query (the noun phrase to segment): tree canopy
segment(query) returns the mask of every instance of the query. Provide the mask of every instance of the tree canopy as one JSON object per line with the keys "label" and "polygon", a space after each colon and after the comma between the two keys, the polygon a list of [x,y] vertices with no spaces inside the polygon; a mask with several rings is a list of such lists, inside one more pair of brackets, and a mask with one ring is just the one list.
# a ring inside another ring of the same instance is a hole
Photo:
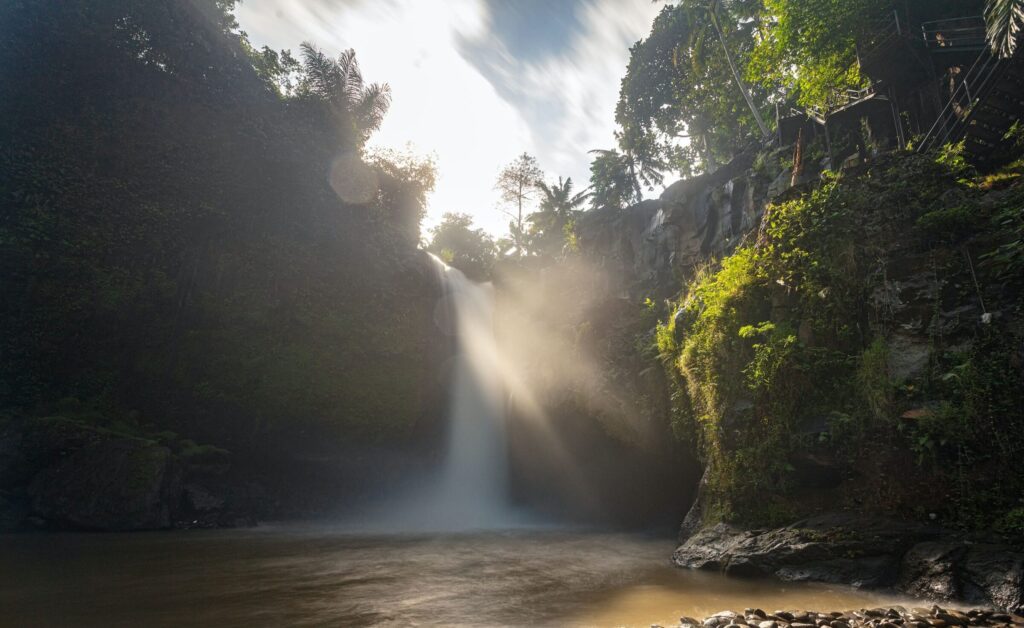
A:
{"label": "tree canopy", "polygon": [[543,176],[543,172],[538,165],[536,158],[524,152],[501,170],[494,185],[499,194],[503,205],[502,210],[510,219],[509,227],[510,235],[516,254],[521,255],[527,252],[528,236],[525,210],[535,201],[537,194],[537,184]]}
{"label": "tree canopy", "polygon": [[550,185],[541,180],[536,184],[542,195],[538,211],[529,215],[530,227],[530,248],[534,253],[555,257],[561,255],[565,244],[566,232],[590,195],[587,190],[573,194],[573,179],[559,177],[557,182]]}
{"label": "tree canopy", "polygon": [[469,215],[460,213],[445,213],[438,225],[430,229],[431,239],[426,248],[449,265],[460,270],[468,277],[478,281],[488,279],[496,257],[497,247],[492,237],[483,230],[473,228],[473,220]]}

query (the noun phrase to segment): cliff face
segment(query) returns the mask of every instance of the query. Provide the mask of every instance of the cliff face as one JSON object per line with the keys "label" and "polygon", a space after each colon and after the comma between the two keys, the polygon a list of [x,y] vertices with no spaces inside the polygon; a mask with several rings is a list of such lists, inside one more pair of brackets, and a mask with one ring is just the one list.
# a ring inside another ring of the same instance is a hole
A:
{"label": "cliff face", "polygon": [[[578,222],[582,256],[599,269],[597,287],[628,303],[654,297],[657,355],[665,369],[672,428],[704,466],[695,501],[682,523],[678,565],[784,577],[899,586],[907,591],[1018,608],[1023,598],[1019,570],[1024,480],[1019,462],[1024,451],[1024,255],[1024,194],[1018,164],[988,176],[975,173],[954,150],[937,155],[893,154],[787,191],[789,173],[750,168],[746,159],[718,175],[675,184],[660,198],[618,212],[609,210],[590,213]],[[895,545],[851,533],[857,527],[884,529]],[[1003,567],[977,568],[994,555],[1008,557]],[[969,533],[982,548],[969,551],[961,535]],[[786,553],[794,542],[808,551]],[[793,524],[766,534],[764,527]]]}
{"label": "cliff face", "polygon": [[581,255],[591,265],[601,271],[605,284],[601,287],[611,295],[636,298],[673,296],[682,281],[691,276],[697,267],[735,248],[746,235],[756,228],[768,200],[788,185],[788,174],[777,167],[752,168],[755,154],[751,151],[740,156],[714,172],[674,183],[666,189],[658,199],[650,199],[624,209],[604,208],[585,213],[575,224]]}
{"label": "cliff face", "polygon": [[[227,20],[217,3],[171,2],[6,3],[0,11],[6,28],[0,58],[4,75],[0,114],[7,121],[0,130],[0,266],[3,278],[0,294],[0,422],[13,426],[5,436],[15,440],[34,419],[57,418],[97,431],[165,446],[175,455],[200,443],[232,452],[232,463],[251,478],[282,477],[313,492],[322,477],[349,488],[358,484],[357,468],[371,468],[353,452],[411,440],[442,412],[445,387],[436,370],[448,348],[433,319],[442,291],[428,256],[418,249],[422,191],[400,166],[363,163],[359,136],[323,102],[312,98],[284,98],[224,24],[208,22],[205,8]],[[4,487],[0,498],[27,505],[32,477]],[[94,458],[73,441],[62,444],[65,454],[90,466]],[[373,182],[355,198],[340,188],[354,180]],[[39,507],[47,518],[62,519],[61,510]],[[319,460],[338,472],[318,472]],[[284,497],[303,492],[279,486]],[[167,517],[144,517],[147,526]]]}

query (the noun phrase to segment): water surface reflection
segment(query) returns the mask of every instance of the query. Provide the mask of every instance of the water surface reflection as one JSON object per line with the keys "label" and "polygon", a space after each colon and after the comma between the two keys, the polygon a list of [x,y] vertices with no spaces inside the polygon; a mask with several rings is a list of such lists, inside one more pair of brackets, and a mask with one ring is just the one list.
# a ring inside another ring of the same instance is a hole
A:
{"label": "water surface reflection", "polygon": [[732,580],[713,574],[679,571],[667,564],[673,545],[671,539],[613,534],[538,531],[444,536],[356,536],[324,527],[266,526],[258,529],[127,534],[0,535],[0,624],[14,626],[63,625],[86,626],[242,626],[267,625],[402,626],[411,625],[480,626],[642,626],[749,606],[832,610],[882,604],[886,599],[841,587]]}

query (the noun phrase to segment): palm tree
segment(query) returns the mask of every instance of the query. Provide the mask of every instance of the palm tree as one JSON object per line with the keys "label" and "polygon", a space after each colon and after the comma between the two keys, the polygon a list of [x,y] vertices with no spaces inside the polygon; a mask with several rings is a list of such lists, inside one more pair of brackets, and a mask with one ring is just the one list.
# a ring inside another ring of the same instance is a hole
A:
{"label": "palm tree", "polygon": [[330,58],[309,42],[301,44],[304,70],[300,92],[306,95],[326,102],[339,117],[347,118],[354,128],[363,144],[371,132],[379,128],[391,103],[391,92],[388,83],[365,85],[353,48],[342,52],[336,60]]}
{"label": "palm tree", "polygon": [[627,153],[621,153],[615,149],[596,149],[588,152],[595,155],[590,165],[591,177],[591,201],[594,208],[608,207],[623,208],[643,199],[639,174],[645,166]]}
{"label": "palm tree", "polygon": [[560,176],[557,184],[549,185],[541,180],[536,185],[543,195],[538,211],[528,215],[532,230],[532,244],[535,249],[556,255],[561,251],[565,236],[565,229],[580,211],[582,206],[591,195],[587,190],[572,194],[573,184],[571,177],[564,179]]}
{"label": "palm tree", "polygon": [[985,15],[987,26],[987,37],[993,53],[1003,57],[1010,57],[1015,53],[1018,38],[1021,28],[1024,23],[1024,0],[989,0],[986,8]]}

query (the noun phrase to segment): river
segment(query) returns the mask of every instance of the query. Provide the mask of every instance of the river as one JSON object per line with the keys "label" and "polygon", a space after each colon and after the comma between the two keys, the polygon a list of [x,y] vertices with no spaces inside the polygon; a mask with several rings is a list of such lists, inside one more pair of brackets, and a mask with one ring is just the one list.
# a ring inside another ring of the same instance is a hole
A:
{"label": "river", "polygon": [[307,525],[268,525],[253,529],[106,534],[62,533],[0,536],[0,626],[434,626],[648,626],[657,622],[678,622],[680,615],[702,616],[723,610],[798,608],[828,610],[876,606],[893,600],[843,587],[730,579],[716,574],[681,571],[669,565],[672,539],[634,535],[559,530],[435,536],[358,536],[336,528]]}

